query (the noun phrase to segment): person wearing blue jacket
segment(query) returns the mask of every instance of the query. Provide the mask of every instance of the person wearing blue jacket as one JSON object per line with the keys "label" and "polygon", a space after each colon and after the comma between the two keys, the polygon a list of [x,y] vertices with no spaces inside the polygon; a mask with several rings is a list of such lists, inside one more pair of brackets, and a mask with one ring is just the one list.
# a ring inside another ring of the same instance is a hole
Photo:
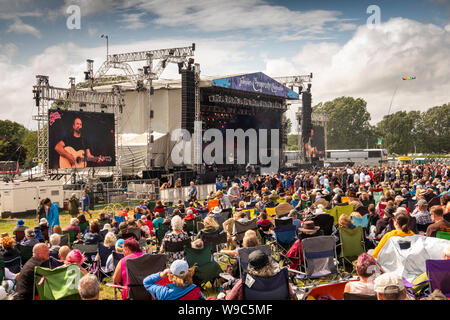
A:
{"label": "person wearing blue jacket", "polygon": [[53,228],[58,225],[59,226],[60,225],[59,216],[59,209],[57,204],[56,203],[52,203],[50,199],[46,198],[43,203],[46,208],[47,214],[46,218],[49,225],[49,234],[50,236],[53,232]]}
{"label": "person wearing blue jacket", "polygon": [[87,213],[89,214],[91,219],[92,219],[92,215],[89,211],[90,201],[89,194],[88,196],[87,192],[85,188],[82,193],[82,211],[83,213]]}
{"label": "person wearing blue jacket", "polygon": [[[160,273],[159,272],[148,276],[144,279],[143,284],[146,290],[157,300],[205,300],[204,296],[197,285],[193,284],[192,278],[195,271],[195,267],[189,268],[188,264],[185,260],[181,260],[176,260],[171,264],[170,269],[166,269]],[[167,277],[171,283],[166,285],[157,284],[157,282],[166,277]]]}

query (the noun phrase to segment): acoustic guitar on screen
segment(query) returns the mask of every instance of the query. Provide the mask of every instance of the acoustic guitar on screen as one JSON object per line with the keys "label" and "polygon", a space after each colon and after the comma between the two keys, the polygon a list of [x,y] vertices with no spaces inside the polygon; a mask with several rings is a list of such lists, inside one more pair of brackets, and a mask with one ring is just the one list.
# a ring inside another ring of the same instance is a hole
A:
{"label": "acoustic guitar on screen", "polygon": [[88,162],[98,162],[99,160],[102,162],[111,162],[112,158],[109,156],[87,157],[85,157],[85,150],[80,150],[76,151],[71,147],[64,147],[65,151],[72,155],[75,159],[75,164],[72,165],[68,159],[62,156],[60,156],[59,161],[59,167],[62,168],[86,168]]}

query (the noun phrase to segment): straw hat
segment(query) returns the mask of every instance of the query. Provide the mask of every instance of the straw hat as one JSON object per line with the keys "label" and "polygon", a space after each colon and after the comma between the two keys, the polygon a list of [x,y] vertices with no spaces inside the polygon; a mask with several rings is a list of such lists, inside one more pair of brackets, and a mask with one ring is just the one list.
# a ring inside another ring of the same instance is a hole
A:
{"label": "straw hat", "polygon": [[294,209],[294,207],[290,204],[286,202],[278,204],[275,208],[275,211],[277,218],[284,216],[289,214],[292,209]]}
{"label": "straw hat", "polygon": [[320,228],[319,226],[315,226],[315,225],[314,221],[310,220],[306,221],[304,221],[301,228],[298,229],[304,233],[311,234],[312,234],[318,231]]}

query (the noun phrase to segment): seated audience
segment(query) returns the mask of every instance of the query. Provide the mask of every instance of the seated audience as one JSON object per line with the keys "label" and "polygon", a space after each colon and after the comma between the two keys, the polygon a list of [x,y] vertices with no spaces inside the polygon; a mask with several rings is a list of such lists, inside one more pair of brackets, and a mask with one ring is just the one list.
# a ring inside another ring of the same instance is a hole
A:
{"label": "seated audience", "polygon": [[374,289],[377,294],[377,300],[408,300],[408,296],[403,282],[402,277],[390,272],[389,273],[385,273],[377,277],[374,282]]}
{"label": "seated audience", "polygon": [[82,300],[99,300],[100,285],[98,280],[96,276],[92,274],[85,274],[80,280],[78,286],[78,291]]}

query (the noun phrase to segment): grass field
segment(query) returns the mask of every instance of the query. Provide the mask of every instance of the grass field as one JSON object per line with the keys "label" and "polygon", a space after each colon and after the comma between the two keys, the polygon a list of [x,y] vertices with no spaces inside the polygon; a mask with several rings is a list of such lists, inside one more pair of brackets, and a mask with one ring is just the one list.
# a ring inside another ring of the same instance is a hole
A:
{"label": "grass field", "polygon": [[[12,232],[14,228],[17,224],[18,218],[6,218],[4,219],[0,219],[0,233],[7,233],[12,237]],[[100,299],[116,300],[114,294],[114,289],[105,285],[108,282],[112,282],[110,278],[105,278],[102,282],[100,288]],[[67,212],[61,212],[59,218],[62,229],[69,225],[71,217]],[[22,219],[27,227],[34,227],[38,225],[36,217],[31,215]],[[206,297],[215,296],[219,293],[218,291],[213,289],[209,283],[206,289],[207,290],[203,292]],[[91,219],[96,219],[99,215],[102,210],[91,211],[93,218]],[[117,300],[121,300],[120,292],[117,292]]]}

